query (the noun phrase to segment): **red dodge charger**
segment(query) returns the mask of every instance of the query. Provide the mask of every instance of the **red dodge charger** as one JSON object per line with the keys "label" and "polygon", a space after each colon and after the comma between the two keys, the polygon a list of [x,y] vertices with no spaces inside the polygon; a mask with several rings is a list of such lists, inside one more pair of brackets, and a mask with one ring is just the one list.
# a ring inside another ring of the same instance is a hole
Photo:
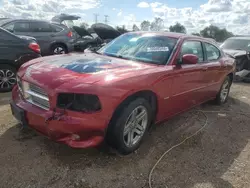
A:
{"label": "red dodge charger", "polygon": [[18,81],[12,92],[12,100],[11,105],[12,113],[21,124],[32,128],[55,141],[64,143],[75,148],[84,148],[97,146],[105,140],[113,147],[123,154],[131,153],[139,147],[147,130],[151,125],[169,118],[192,107],[213,99],[219,104],[226,103],[232,82],[235,68],[234,60],[226,56],[211,40],[199,37],[175,33],[155,32],[133,32],[122,35],[97,51],[87,51],[83,53],[62,55],[39,58],[28,62],[21,67],[17,77]]}

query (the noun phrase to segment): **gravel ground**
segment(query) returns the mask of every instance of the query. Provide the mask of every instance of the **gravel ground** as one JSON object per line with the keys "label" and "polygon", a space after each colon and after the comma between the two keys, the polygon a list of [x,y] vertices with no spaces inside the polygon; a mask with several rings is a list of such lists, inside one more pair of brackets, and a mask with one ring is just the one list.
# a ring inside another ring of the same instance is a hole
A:
{"label": "gravel ground", "polygon": [[[150,132],[140,149],[136,152],[127,156],[121,156],[105,147],[101,149],[72,149],[66,146],[51,141],[39,135],[32,131],[24,133],[19,130],[16,120],[12,116],[8,104],[9,98],[9,94],[0,94],[0,188],[9,188],[42,188],[47,187],[64,188],[116,188],[120,187],[133,188],[144,188],[148,187],[148,176],[151,169],[160,156],[169,148],[197,130],[204,124],[205,120],[204,116],[195,110],[191,110],[175,117],[163,124],[155,127]],[[244,84],[234,84],[232,88],[228,103],[222,106],[215,106],[211,104],[205,104],[197,108],[208,111],[226,110],[232,112],[226,113],[207,113],[209,124],[204,130],[181,146],[172,150],[169,154],[164,157],[155,170],[152,177],[152,185],[156,188],[250,188],[250,126],[249,122],[250,118],[250,97],[250,85]],[[240,111],[247,112],[249,117],[234,113]]]}

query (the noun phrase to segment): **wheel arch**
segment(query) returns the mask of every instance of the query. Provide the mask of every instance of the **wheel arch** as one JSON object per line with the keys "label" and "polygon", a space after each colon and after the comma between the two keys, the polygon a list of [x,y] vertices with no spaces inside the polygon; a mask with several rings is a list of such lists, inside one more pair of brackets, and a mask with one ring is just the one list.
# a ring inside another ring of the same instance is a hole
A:
{"label": "wheel arch", "polygon": [[14,61],[2,59],[0,59],[0,66],[4,66],[5,65],[13,67],[15,69],[17,69],[18,68],[16,64],[15,65]]}
{"label": "wheel arch", "polygon": [[229,76],[231,83],[232,84],[233,83],[234,75],[232,72],[227,75],[228,76]]}
{"label": "wheel arch", "polygon": [[51,44],[50,47],[50,51],[52,51],[52,48],[57,45],[61,45],[65,47],[66,51],[67,54],[68,52],[68,46],[63,42],[55,42]]}
{"label": "wheel arch", "polygon": [[156,93],[151,90],[140,90],[142,91],[138,91],[129,95],[118,105],[113,113],[110,121],[108,127],[108,131],[111,126],[116,120],[119,116],[119,115],[125,106],[129,104],[129,103],[137,98],[143,98],[147,100],[152,108],[153,112],[153,115],[151,125],[154,123],[156,116],[156,115],[158,111],[158,102]]}

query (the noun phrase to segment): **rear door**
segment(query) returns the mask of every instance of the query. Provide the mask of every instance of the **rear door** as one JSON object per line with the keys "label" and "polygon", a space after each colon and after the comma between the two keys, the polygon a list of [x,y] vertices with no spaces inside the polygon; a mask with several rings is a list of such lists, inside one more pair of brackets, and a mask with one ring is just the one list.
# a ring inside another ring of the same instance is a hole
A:
{"label": "rear door", "polygon": [[39,45],[40,45],[42,54],[49,54],[50,52],[50,47],[53,42],[55,39],[55,35],[56,31],[55,30],[50,23],[46,22],[32,21],[34,22],[30,22],[30,36],[31,36],[36,38]]}
{"label": "rear door", "polygon": [[224,75],[224,70],[222,65],[223,61],[223,57],[220,51],[216,46],[212,44],[207,42],[203,42],[203,44],[205,55],[205,60],[203,64],[203,69],[204,71],[202,72],[203,76],[203,80],[206,82],[207,86],[207,87],[204,88],[204,91],[203,91],[207,98],[212,98],[216,95],[221,84],[221,79]]}

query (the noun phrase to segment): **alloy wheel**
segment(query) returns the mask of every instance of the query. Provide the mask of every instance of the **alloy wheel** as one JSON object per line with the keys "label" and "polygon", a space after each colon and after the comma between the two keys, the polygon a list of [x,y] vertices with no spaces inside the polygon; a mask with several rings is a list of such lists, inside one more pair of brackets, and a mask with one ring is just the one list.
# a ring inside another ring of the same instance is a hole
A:
{"label": "alloy wheel", "polygon": [[229,90],[230,88],[230,84],[228,80],[226,80],[223,84],[221,89],[220,96],[221,102],[225,102],[228,96]]}
{"label": "alloy wheel", "polygon": [[6,69],[2,69],[1,71],[0,69],[0,89],[7,89],[11,88],[15,85],[16,81],[16,77],[14,72],[10,70]]}
{"label": "alloy wheel", "polygon": [[54,54],[65,54],[66,53],[64,49],[65,48],[60,47],[56,47],[54,50]]}
{"label": "alloy wheel", "polygon": [[127,147],[132,147],[138,143],[142,138],[144,134],[147,127],[148,121],[148,114],[147,109],[143,106],[137,106],[139,107],[135,108],[129,116],[126,122],[124,129],[123,136],[124,142]]}

